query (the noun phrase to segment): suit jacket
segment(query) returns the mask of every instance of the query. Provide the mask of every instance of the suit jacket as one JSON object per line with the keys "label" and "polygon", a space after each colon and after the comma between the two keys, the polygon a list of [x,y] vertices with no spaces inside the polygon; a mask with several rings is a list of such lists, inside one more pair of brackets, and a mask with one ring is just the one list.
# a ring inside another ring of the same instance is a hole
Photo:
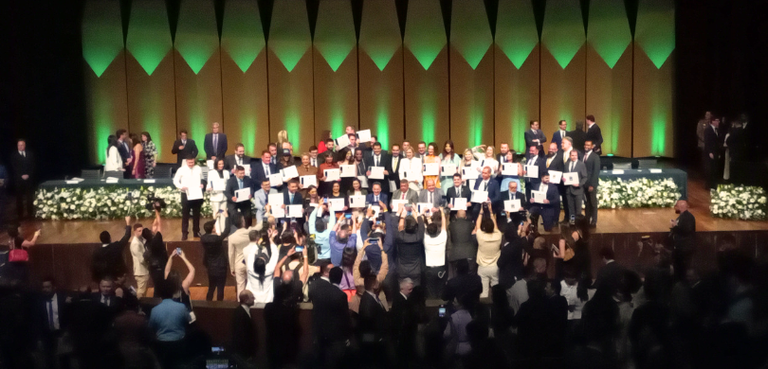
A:
{"label": "suit jacket", "polygon": [[399,189],[400,183],[399,173],[400,165],[403,159],[402,155],[397,157],[397,164],[394,159],[390,154],[389,166],[387,170],[390,174],[389,179],[395,182],[395,188],[389,188],[393,192]]}
{"label": "suit jacket", "polygon": [[740,161],[746,158],[748,153],[747,132],[744,128],[731,128],[727,135],[727,139],[725,139],[725,144],[728,148],[730,159],[732,161]]}
{"label": "suit jacket", "polygon": [[[551,203],[547,204],[536,204],[544,208],[550,207],[553,208],[560,208],[560,196],[557,185],[549,182],[547,189],[546,198]],[[544,183],[540,183],[536,188],[537,191],[540,191],[541,187]]]}
{"label": "suit jacket", "polygon": [[232,316],[232,322],[231,351],[244,359],[252,358],[256,356],[258,339],[257,341],[256,328],[251,318],[244,309],[242,305],[238,305],[235,310]]}
{"label": "suit jacket", "polygon": [[274,194],[278,193],[276,189],[272,188],[269,189],[269,193],[265,193],[260,187],[259,190],[255,191],[253,196],[254,200],[254,205],[256,209],[256,217],[257,221],[262,220],[265,213],[265,207],[267,203],[269,194]]}
{"label": "suit jacket", "polygon": [[[552,143],[556,143],[559,151],[560,150],[562,149],[562,139],[560,135],[560,130],[558,127],[558,130],[554,132],[551,141]],[[567,133],[566,131],[566,135],[567,137]]]}
{"label": "suit jacket", "polygon": [[468,185],[465,184],[461,186],[460,194],[459,192],[457,195],[455,186],[449,187],[446,192],[446,201],[449,202],[454,198],[460,197],[465,198],[469,201],[471,197],[471,191]]}
{"label": "suit jacket", "polygon": [[110,276],[114,278],[127,272],[127,268],[123,257],[124,249],[128,246],[131,235],[131,226],[125,226],[125,233],[121,239],[105,246],[98,245],[92,256],[92,269],[94,280],[100,280],[106,276]]}
{"label": "suit jacket", "polygon": [[[236,203],[231,200],[235,195],[235,191],[240,189],[237,177],[235,176],[231,176],[226,185],[225,192],[224,192],[227,199],[227,204],[248,204],[250,209],[250,202],[248,201],[240,203]],[[243,176],[243,188],[250,188],[250,194],[253,195],[257,187],[255,185],[252,179],[247,176]]]}
{"label": "suit jacket", "polygon": [[530,178],[526,177],[525,181],[536,187],[541,181],[541,179],[546,171],[546,157],[539,154],[535,162],[531,161],[532,158],[527,155],[528,161],[527,159],[526,165],[534,165],[538,166],[538,177],[534,178]]}
{"label": "suit jacket", "polygon": [[387,314],[384,308],[371,294],[366,291],[362,296],[359,308],[359,330],[362,335],[362,343],[368,343],[377,342],[385,335],[387,328]]}
{"label": "suit jacket", "polygon": [[[224,157],[225,169],[229,171],[230,171],[234,168],[235,168],[237,161],[236,156],[237,155],[233,154]],[[244,167],[249,166],[252,160],[253,160],[250,156],[244,155],[242,159],[242,163]]]}
{"label": "suit jacket", "polygon": [[179,150],[179,146],[182,146],[182,141],[178,138],[174,143],[172,149],[172,153],[177,155],[177,164],[180,166],[183,160],[189,157],[197,157],[198,153],[198,149],[196,145],[194,140],[190,139],[186,139],[186,144],[182,150]]}
{"label": "suit jacket", "polygon": [[214,149],[213,144],[213,133],[209,133],[205,135],[204,142],[204,150],[206,154],[206,159],[211,159],[212,156],[216,156],[218,158],[223,158],[225,157],[228,146],[227,136],[222,133],[218,133],[218,140],[217,144],[218,148]]}
{"label": "suit jacket", "polygon": [[[11,157],[11,164],[13,171],[13,177],[16,186],[29,185],[34,184],[35,176],[35,166],[34,155],[29,150],[25,150],[25,156],[22,156],[18,151],[14,151]],[[27,175],[30,177],[26,180],[22,179],[22,175]]]}
{"label": "suit jacket", "polygon": [[547,141],[546,137],[542,131],[538,130],[534,133],[532,129],[527,129],[524,134],[526,145],[526,149],[532,146],[538,146],[533,141],[535,139],[539,139],[540,141],[538,145],[540,153],[543,148],[543,143]]}
{"label": "suit jacket", "polygon": [[[553,159],[551,161],[549,166],[547,166],[547,172],[550,170],[558,171],[562,172],[564,167],[563,158],[563,153],[562,151],[558,151],[555,155]],[[546,163],[548,159],[548,158],[545,157],[544,162],[546,167]]]}
{"label": "suit jacket", "polygon": [[690,212],[686,210],[679,215],[677,225],[670,230],[670,234],[674,243],[674,248],[686,251],[692,251],[694,246],[696,228],[695,217]]}
{"label": "suit jacket", "polygon": [[228,236],[232,228],[229,218],[227,218],[226,224],[220,236],[215,233],[208,233],[201,235],[200,240],[204,251],[203,260],[203,264],[207,269],[209,275],[220,276],[226,277],[227,273],[228,261],[227,249],[223,247],[223,242]]}
{"label": "suit jacket", "polygon": [[586,140],[586,132],[579,130],[574,130],[567,133],[567,137],[571,137],[573,141],[573,148],[582,153],[584,149],[584,144]]}
{"label": "suit jacket", "polygon": [[[444,203],[443,195],[444,196],[442,189],[438,188],[435,188],[432,201],[433,207],[437,208],[441,207]],[[418,203],[424,203],[428,202],[429,196],[429,190],[423,189],[420,193],[418,197]]]}
{"label": "suit jacket", "polygon": [[[504,209],[503,205],[504,201],[510,200],[510,190],[500,192],[498,204],[498,214],[504,213]],[[527,209],[529,204],[524,193],[517,191],[515,194],[515,198],[521,200],[521,207]]]}
{"label": "suit jacket", "polygon": [[579,187],[571,186],[566,186],[569,195],[583,195],[584,191],[584,187],[588,179],[586,167],[583,161],[577,160],[574,167],[573,171],[570,170],[571,161],[565,164],[566,172],[577,172],[579,177]]}
{"label": "suit jacket", "polygon": [[[256,160],[251,163],[251,176],[255,182],[260,186],[262,182],[268,178],[264,170],[264,166],[262,164],[261,160]],[[269,164],[270,175],[271,174],[279,173],[279,169],[277,164]]]}
{"label": "suit jacket", "polygon": [[718,129],[710,125],[707,128],[704,133],[704,151],[706,155],[712,154],[716,160],[721,154],[723,139],[721,138],[722,134],[720,133]]}
{"label": "suit jacket", "polygon": [[283,193],[283,203],[286,205],[303,205],[303,198],[300,192],[298,190],[295,194],[294,197],[293,202],[289,201],[290,197],[289,195],[289,191],[286,189]]}
{"label": "suit jacket", "polygon": [[587,182],[584,184],[588,187],[592,186],[596,189],[598,187],[599,181],[600,165],[601,167],[599,153],[594,152],[590,153],[586,161],[584,161],[587,172]]}
{"label": "suit jacket", "polygon": [[[497,202],[500,195],[499,182],[491,178],[488,182],[487,193],[488,191],[488,197],[490,198],[491,202],[495,204]],[[475,183],[474,190],[479,190],[482,183],[483,182],[482,178],[478,178]],[[473,204],[476,205],[480,204]]]}
{"label": "suit jacket", "polygon": [[125,166],[127,161],[130,157],[130,153],[131,149],[126,145],[126,142],[122,142],[118,141],[116,145],[121,158],[124,166]]}
{"label": "suit jacket", "polygon": [[[374,201],[375,195],[372,193],[368,193],[366,196],[366,204],[375,205],[379,205],[378,203]],[[379,196],[379,200],[388,206],[389,202],[389,200],[386,194],[382,191]]]}
{"label": "suit jacket", "polygon": [[319,277],[309,285],[309,290],[308,295],[313,304],[312,314],[313,334],[320,340],[325,340],[329,342],[336,342],[346,340],[351,332],[351,324],[348,309],[347,295],[339,288],[328,281]]}
{"label": "suit jacket", "polygon": [[[601,148],[601,144],[603,143],[603,139],[600,128],[596,123],[591,126],[587,128],[586,137],[587,140],[591,140],[594,145],[593,151],[599,154],[602,153]],[[583,151],[583,146],[579,148]]]}
{"label": "suit jacket", "polygon": [[[391,166],[391,156],[386,150],[382,150],[380,155],[379,166],[384,167],[386,171],[390,172],[390,175],[385,175],[383,180],[379,179],[367,179],[371,188],[374,182],[379,182],[381,186],[383,194],[390,192],[389,184],[389,180],[391,177],[392,172],[390,168]],[[365,153],[363,160],[365,164],[366,168],[370,169],[372,167],[376,166],[375,164],[374,156],[372,151]],[[367,176],[367,173],[362,174]]]}
{"label": "suit jacket", "polygon": [[[414,204],[418,202],[418,198],[419,194],[415,191],[410,189],[406,192],[406,199],[409,203],[413,203]],[[393,196],[392,200],[401,200],[402,196],[402,192],[398,189],[393,194]]]}
{"label": "suit jacket", "polygon": [[[55,300],[57,304],[57,308],[59,324],[59,331],[63,331],[67,329],[69,321],[69,303],[66,302],[67,296],[64,291],[58,290],[55,295]],[[35,311],[40,322],[41,333],[46,336],[48,336],[54,333],[51,329],[48,318],[48,314],[47,301],[49,301],[46,296],[41,296],[36,305],[37,309]]]}

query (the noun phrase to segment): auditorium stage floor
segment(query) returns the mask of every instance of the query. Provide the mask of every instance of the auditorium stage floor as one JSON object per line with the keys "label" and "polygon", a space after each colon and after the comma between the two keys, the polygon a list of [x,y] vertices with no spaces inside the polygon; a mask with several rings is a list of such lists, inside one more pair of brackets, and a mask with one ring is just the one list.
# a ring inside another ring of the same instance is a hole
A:
{"label": "auditorium stage floor", "polygon": [[[98,236],[101,231],[108,230],[114,238],[119,237],[123,231],[125,222],[121,219],[108,221],[29,221],[22,224],[22,232],[28,239],[37,228],[42,228],[42,233],[38,243],[98,243]],[[669,228],[669,220],[676,217],[673,208],[643,208],[641,209],[607,209],[599,210],[598,224],[595,233],[623,233],[666,232]],[[697,231],[745,231],[768,230],[768,222],[762,221],[745,221],[720,219],[711,217],[708,209],[710,198],[709,192],[704,189],[704,182],[689,175],[688,190],[691,211],[697,219]],[[165,241],[181,241],[181,225],[180,219],[169,219],[163,221],[163,235]],[[1,234],[0,243],[5,243],[6,234]],[[152,224],[150,219],[140,220],[147,225]],[[201,226],[205,220],[201,220]]]}

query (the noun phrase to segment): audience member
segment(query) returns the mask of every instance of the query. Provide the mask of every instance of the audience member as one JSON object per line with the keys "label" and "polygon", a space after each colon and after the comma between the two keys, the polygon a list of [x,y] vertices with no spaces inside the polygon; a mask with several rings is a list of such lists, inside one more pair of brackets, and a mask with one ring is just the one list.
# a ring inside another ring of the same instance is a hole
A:
{"label": "audience member", "polygon": [[94,281],[100,281],[106,276],[114,277],[127,273],[127,268],[123,259],[124,248],[128,246],[131,234],[130,216],[125,216],[126,227],[124,236],[116,242],[112,242],[110,233],[104,230],[100,235],[101,247],[96,248],[93,254],[91,268]]}
{"label": "audience member", "polygon": [[35,218],[34,202],[35,194],[36,168],[35,157],[26,147],[26,140],[21,139],[17,141],[17,151],[12,154],[11,160],[11,164],[14,175],[14,180],[16,192],[16,204],[18,219],[21,220],[27,218]]}
{"label": "audience member", "polygon": [[[201,244],[203,248],[203,265],[206,267],[208,275],[208,289],[206,297],[206,301],[212,301],[214,291],[217,291],[217,301],[223,301],[224,297],[224,291],[227,275],[227,254],[223,244],[224,240],[229,236],[231,229],[228,212],[216,214],[215,219],[205,223],[203,227],[205,234],[201,236]],[[221,217],[226,219],[222,232],[219,232],[215,227]]]}
{"label": "audience member", "polygon": [[238,299],[240,303],[233,313],[231,327],[231,334],[230,351],[241,360],[251,364],[255,359],[258,347],[258,343],[256,335],[256,328],[251,315],[251,309],[255,302],[253,294],[249,290],[244,290],[239,295]]}
{"label": "audience member", "polygon": [[[427,224],[424,237],[425,269],[425,279],[427,290],[428,298],[439,298],[442,296],[443,288],[448,277],[448,271],[445,264],[446,258],[446,247],[448,239],[446,229],[446,223],[445,214],[442,207],[429,216],[421,215],[427,218]],[[436,218],[439,212],[440,218]]]}
{"label": "audience member", "polygon": [[496,216],[493,211],[492,204],[483,204],[479,214],[474,231],[477,238],[478,250],[477,254],[478,274],[482,279],[482,292],[480,297],[484,298],[488,296],[492,287],[498,284],[498,269],[497,262],[500,256],[501,248],[502,235],[498,228],[496,221]]}
{"label": "audience member", "polygon": [[398,231],[395,239],[396,251],[398,256],[397,271],[398,278],[401,280],[408,278],[412,280],[415,286],[421,285],[422,266],[424,265],[424,242],[425,228],[423,216],[415,214],[410,216],[404,208],[398,213],[399,219]]}

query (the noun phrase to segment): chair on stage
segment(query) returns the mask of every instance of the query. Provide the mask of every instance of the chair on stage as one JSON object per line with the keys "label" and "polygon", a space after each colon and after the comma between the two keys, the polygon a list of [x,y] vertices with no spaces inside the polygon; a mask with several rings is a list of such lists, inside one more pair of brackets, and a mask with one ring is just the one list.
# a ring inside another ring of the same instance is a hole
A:
{"label": "chair on stage", "polygon": [[155,167],[155,171],[154,178],[173,178],[173,166],[167,165],[159,165]]}
{"label": "chair on stage", "polygon": [[101,169],[84,169],[82,170],[81,171],[80,178],[84,179],[85,180],[97,180],[101,179],[102,176]]}

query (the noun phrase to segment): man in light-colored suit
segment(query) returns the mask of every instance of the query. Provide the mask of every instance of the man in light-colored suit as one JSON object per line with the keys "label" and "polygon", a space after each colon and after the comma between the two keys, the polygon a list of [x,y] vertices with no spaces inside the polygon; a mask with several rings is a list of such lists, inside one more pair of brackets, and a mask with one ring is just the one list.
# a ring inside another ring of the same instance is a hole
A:
{"label": "man in light-colored suit", "polygon": [[[400,182],[400,188],[393,193],[392,200],[408,200],[408,203],[412,204],[416,204],[418,201],[418,193],[415,191],[409,188],[409,185],[407,181],[404,180]],[[392,207],[393,211],[398,210],[394,207]]]}
{"label": "man in light-colored suit", "polygon": [[265,207],[267,203],[269,194],[276,194],[279,192],[275,189],[270,187],[270,183],[268,179],[262,181],[261,185],[261,189],[255,192],[253,196],[253,201],[255,205],[256,211],[256,228],[261,229],[266,212]]}
{"label": "man in light-colored suit", "polygon": [[418,197],[418,203],[432,203],[433,208],[439,208],[443,206],[444,201],[443,197],[444,195],[442,189],[436,188],[435,181],[431,179],[426,181],[426,188],[421,191]]}
{"label": "man in light-colored suit", "polygon": [[567,188],[567,204],[571,218],[569,223],[574,224],[575,215],[581,215],[584,193],[584,186],[588,180],[586,167],[583,162],[579,160],[579,154],[577,150],[572,150],[570,154],[570,161],[566,165],[565,169],[566,173],[570,173],[574,172],[578,173],[579,180],[578,184],[566,186]]}

